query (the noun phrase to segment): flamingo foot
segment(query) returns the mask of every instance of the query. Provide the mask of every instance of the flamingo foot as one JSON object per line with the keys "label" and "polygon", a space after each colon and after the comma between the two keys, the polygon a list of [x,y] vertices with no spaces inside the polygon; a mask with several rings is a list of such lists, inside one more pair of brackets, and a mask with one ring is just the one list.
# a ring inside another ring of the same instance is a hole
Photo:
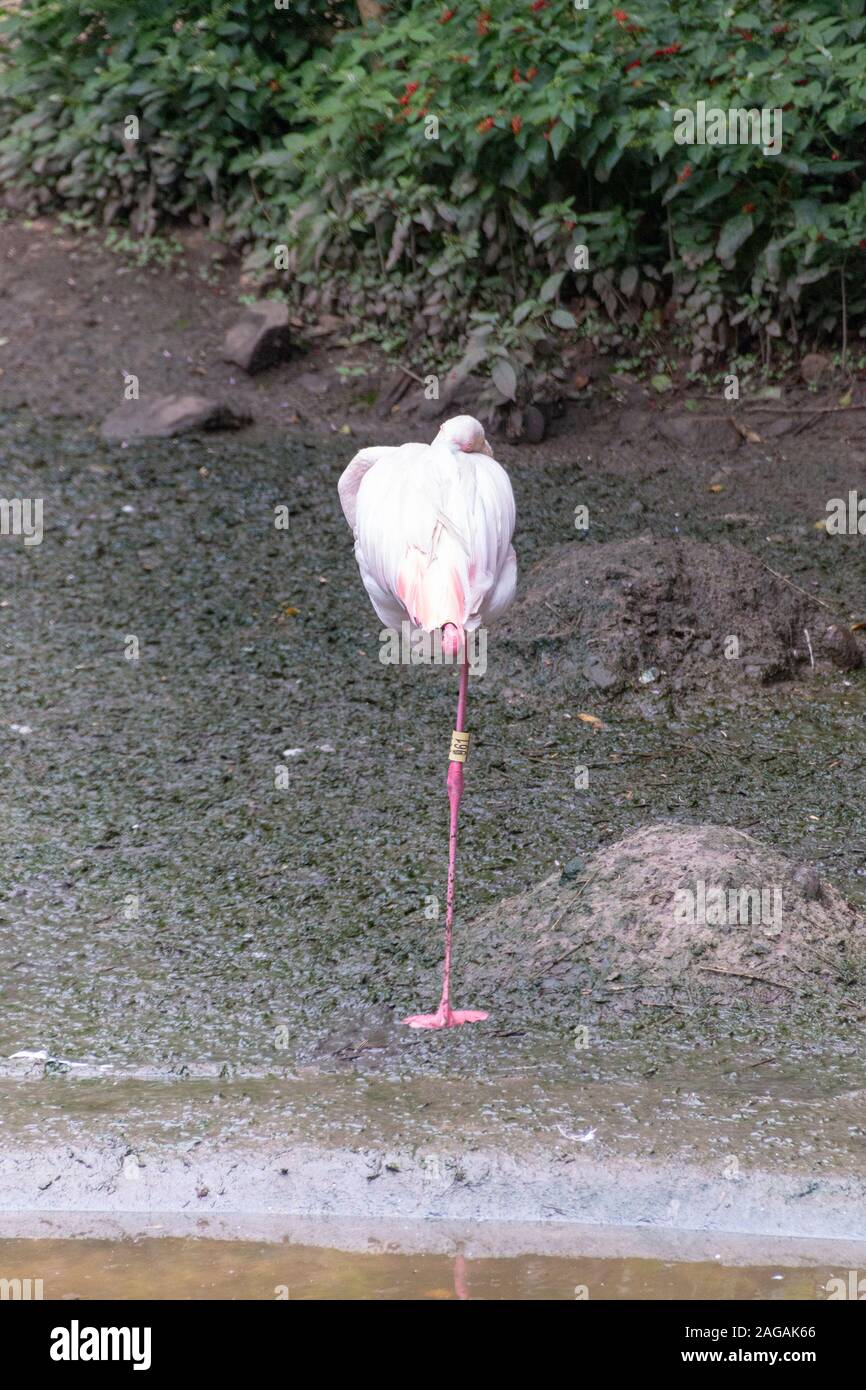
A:
{"label": "flamingo foot", "polygon": [[481,1010],[454,1010],[449,1006],[441,1004],[434,1014],[421,1014],[409,1016],[402,1020],[403,1024],[412,1028],[421,1029],[437,1029],[484,1021],[489,1017],[488,1012]]}

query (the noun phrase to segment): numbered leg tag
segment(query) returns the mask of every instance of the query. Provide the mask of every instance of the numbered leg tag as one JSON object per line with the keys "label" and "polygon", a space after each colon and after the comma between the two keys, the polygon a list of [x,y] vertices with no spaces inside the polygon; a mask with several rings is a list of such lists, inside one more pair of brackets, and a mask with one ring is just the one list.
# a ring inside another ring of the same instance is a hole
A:
{"label": "numbered leg tag", "polygon": [[449,760],[455,762],[463,763],[467,760],[469,748],[470,736],[469,732],[454,730],[452,733]]}

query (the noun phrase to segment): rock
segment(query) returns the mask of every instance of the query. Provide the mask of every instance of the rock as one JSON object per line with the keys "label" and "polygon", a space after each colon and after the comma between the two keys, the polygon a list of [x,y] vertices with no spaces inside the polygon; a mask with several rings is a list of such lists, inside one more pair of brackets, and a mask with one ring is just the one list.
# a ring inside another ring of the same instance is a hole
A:
{"label": "rock", "polygon": [[843,625],[832,624],[825,630],[821,644],[823,653],[841,670],[850,671],[861,668],[864,658],[863,651],[851,630]]}
{"label": "rock", "polygon": [[532,444],[541,442],[545,437],[547,425],[545,415],[536,405],[528,405],[524,413],[523,428],[525,438]]}
{"label": "rock", "polygon": [[560,883],[563,884],[574,881],[584,875],[585,871],[585,865],[583,860],[579,857],[574,857],[562,866],[560,879]]}
{"label": "rock", "polygon": [[658,417],[656,421],[658,432],[668,441],[690,449],[700,449],[704,454],[729,452],[740,447],[742,438],[727,419],[706,419],[697,414],[685,415],[666,415]]}
{"label": "rock", "polygon": [[125,402],[106,417],[101,426],[102,437],[110,441],[171,437],[192,432],[237,429],[249,423],[252,417],[248,412],[237,410],[224,403],[203,396],[189,395],[171,395]]}
{"label": "rock", "polygon": [[332,389],[332,385],[327,376],[307,371],[297,378],[294,384],[301,389],[313,395],[320,396],[326,394]]}
{"label": "rock", "polygon": [[809,353],[801,360],[800,367],[801,379],[807,384],[811,385],[820,383],[826,375],[830,366],[829,360],[821,354],[815,353]]}
{"label": "rock", "polygon": [[425,420],[436,420],[444,413],[446,406],[449,402],[438,398],[429,398],[424,396],[418,404],[418,413],[421,418]]}
{"label": "rock", "polygon": [[251,375],[291,356],[292,345],[288,306],[284,302],[264,300],[249,308],[244,316],[227,332],[223,349],[223,359],[234,363]]}
{"label": "rock", "polygon": [[607,691],[611,691],[621,684],[621,678],[613,671],[596,655],[591,655],[584,664],[584,674],[587,680],[599,689]]}

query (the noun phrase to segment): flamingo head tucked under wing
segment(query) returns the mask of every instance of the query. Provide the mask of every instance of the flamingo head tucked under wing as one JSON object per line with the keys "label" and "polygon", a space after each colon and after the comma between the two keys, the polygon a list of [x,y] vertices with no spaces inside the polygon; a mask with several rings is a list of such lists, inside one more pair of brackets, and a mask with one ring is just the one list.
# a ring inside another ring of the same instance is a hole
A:
{"label": "flamingo head tucked under wing", "polygon": [[492,457],[492,450],[486,439],[483,427],[477,419],[468,415],[458,415],[443,423],[436,438],[436,442],[444,442],[460,452],[475,453],[483,453]]}

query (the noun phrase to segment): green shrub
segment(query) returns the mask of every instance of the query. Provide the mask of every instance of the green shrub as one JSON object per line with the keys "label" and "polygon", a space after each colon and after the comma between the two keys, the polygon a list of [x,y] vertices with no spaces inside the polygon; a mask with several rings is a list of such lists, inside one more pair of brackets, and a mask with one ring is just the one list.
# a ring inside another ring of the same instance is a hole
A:
{"label": "green shrub", "polygon": [[[129,219],[140,234],[187,215],[207,219],[246,251],[247,263],[309,313],[348,311],[376,339],[428,367],[470,342],[471,362],[498,354],[532,375],[552,371],[576,330],[603,336],[615,349],[673,326],[689,342],[694,370],[752,340],[768,362],[775,343],[809,344],[844,331],[866,333],[866,0],[642,0],[621,10],[593,0],[581,11],[569,0],[454,0],[442,10],[416,0],[391,7],[380,24],[360,28],[354,5],[296,4],[288,11],[243,3],[71,5],[58,0],[33,0],[6,21],[6,64],[0,87],[0,182],[28,190],[34,206],[70,205],[102,220]],[[674,139],[674,112],[702,101],[719,108],[783,107],[783,150],[771,156],[752,144],[682,146]],[[141,117],[141,139],[123,144],[123,120],[131,112]],[[589,250],[589,271],[574,270],[573,246]],[[276,247],[286,246],[288,270],[274,270]]]}

